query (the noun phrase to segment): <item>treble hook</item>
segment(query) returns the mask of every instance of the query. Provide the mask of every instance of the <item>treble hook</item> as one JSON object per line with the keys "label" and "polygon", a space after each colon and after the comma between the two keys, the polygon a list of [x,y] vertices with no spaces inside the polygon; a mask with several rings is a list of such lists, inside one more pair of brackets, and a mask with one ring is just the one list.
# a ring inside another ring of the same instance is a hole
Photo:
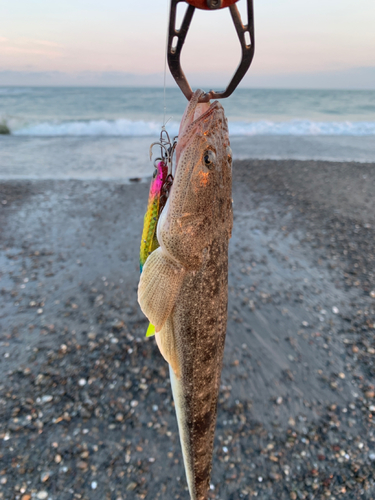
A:
{"label": "treble hook", "polygon": [[[175,149],[177,142],[177,137],[174,137],[173,141],[171,141],[170,137],[164,125],[160,133],[160,137],[159,141],[155,142],[150,145],[150,161],[152,158],[152,151],[153,147],[157,145],[160,146],[160,156],[161,156],[160,160],[164,161],[168,167],[168,175],[172,175],[173,157]],[[155,159],[154,164],[155,165]]]}
{"label": "treble hook", "polygon": [[150,157],[150,161],[152,158],[152,149],[154,146],[159,145],[161,148],[161,155],[164,156],[162,151],[165,150],[165,155],[167,156],[169,155],[169,151],[165,145],[161,142],[155,142],[150,145],[149,153]]}

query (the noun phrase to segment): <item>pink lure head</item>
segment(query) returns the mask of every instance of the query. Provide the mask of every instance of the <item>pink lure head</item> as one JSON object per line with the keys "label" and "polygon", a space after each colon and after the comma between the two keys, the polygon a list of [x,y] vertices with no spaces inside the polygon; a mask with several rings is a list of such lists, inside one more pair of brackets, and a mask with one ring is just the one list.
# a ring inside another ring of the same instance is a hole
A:
{"label": "pink lure head", "polygon": [[164,162],[162,161],[161,161],[157,164],[156,171],[157,169],[156,176],[152,181],[150,188],[149,197],[151,197],[160,196],[162,187],[165,181],[168,174],[168,168]]}

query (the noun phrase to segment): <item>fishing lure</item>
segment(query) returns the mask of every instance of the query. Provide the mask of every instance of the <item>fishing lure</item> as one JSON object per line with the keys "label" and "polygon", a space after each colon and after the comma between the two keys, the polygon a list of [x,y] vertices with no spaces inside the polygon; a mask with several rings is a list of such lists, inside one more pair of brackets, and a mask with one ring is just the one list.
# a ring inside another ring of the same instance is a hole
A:
{"label": "fishing lure", "polygon": [[[142,273],[143,267],[149,255],[159,247],[156,231],[159,218],[168,198],[169,192],[173,182],[172,169],[172,163],[174,150],[176,142],[172,143],[168,134],[163,127],[160,137],[160,142],[152,144],[150,148],[150,158],[152,155],[152,148],[156,145],[160,145],[163,158],[157,158],[154,163],[155,169],[151,183],[149,193],[147,209],[144,218],[144,222],[140,250],[140,272]],[[146,338],[155,335],[155,327],[150,323],[146,333]]]}
{"label": "fishing lure", "polygon": [[156,166],[152,181],[151,182],[149,193],[147,209],[144,217],[144,221],[140,251],[140,272],[142,273],[143,266],[149,256],[155,249],[159,247],[156,234],[157,223],[159,218],[161,205],[160,203],[162,196],[162,190],[168,175],[168,167],[163,161],[159,161]]}

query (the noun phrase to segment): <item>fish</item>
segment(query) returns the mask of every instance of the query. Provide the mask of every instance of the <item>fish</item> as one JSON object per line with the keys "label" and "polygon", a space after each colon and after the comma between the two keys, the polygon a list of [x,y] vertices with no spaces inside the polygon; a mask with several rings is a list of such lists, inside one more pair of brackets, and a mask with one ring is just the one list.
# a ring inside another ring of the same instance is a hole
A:
{"label": "fish", "polygon": [[176,167],[174,179],[166,204],[157,223],[157,238],[159,245],[148,257],[143,267],[138,288],[138,301],[143,312],[155,327],[155,338],[161,354],[169,364],[169,371],[187,482],[191,500],[206,500],[209,491],[218,398],[226,331],[228,291],[228,247],[233,225],[232,196],[232,153],[230,147],[227,121],[222,105],[217,101],[210,103],[198,103],[203,91],[197,89],[189,102],[181,121],[176,149]]}

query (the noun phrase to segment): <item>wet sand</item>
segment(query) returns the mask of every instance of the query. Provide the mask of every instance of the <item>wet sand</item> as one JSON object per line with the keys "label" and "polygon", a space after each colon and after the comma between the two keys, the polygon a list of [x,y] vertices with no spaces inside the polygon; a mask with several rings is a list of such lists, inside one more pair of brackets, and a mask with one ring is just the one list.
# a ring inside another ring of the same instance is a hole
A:
{"label": "wet sand", "polygon": [[[211,499],[233,500],[257,497],[264,500],[340,498],[375,498],[375,439],[373,419],[375,412],[375,164],[257,160],[234,162],[234,229],[230,249],[229,302],[228,329],[214,454]],[[3,181],[0,186],[0,499],[28,499],[32,498],[105,500],[136,499],[188,499],[166,364],[151,339],[143,338],[147,323],[137,306],[136,291],[139,275],[138,248],[149,183],[74,181]]]}

